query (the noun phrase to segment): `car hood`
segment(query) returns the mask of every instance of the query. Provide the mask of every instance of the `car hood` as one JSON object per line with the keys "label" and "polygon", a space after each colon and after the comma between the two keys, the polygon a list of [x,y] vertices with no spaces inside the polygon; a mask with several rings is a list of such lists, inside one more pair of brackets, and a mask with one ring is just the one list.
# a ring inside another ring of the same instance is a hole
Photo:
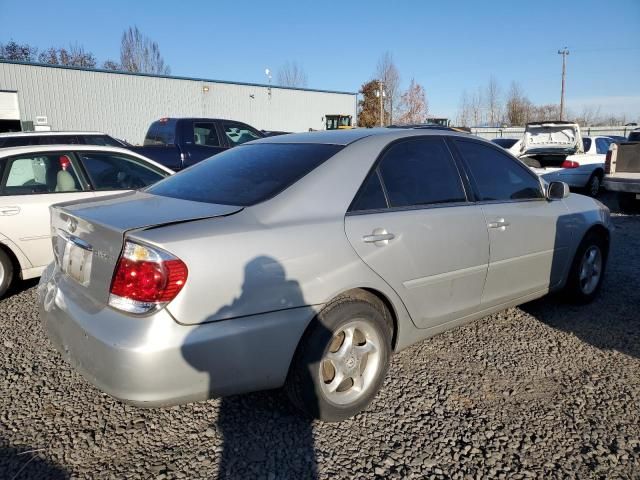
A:
{"label": "car hood", "polygon": [[569,155],[579,153],[584,153],[581,134],[579,125],[575,123],[563,122],[538,122],[527,124],[523,138],[511,148],[511,152],[519,156],[528,155],[550,154]]}

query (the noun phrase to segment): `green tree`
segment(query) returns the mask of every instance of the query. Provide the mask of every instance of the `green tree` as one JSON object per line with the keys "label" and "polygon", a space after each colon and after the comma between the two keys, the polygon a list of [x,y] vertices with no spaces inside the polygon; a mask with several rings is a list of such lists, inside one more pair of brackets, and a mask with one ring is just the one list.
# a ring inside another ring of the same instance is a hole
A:
{"label": "green tree", "polygon": [[[380,125],[380,100],[379,96],[376,96],[376,92],[379,92],[379,81],[375,79],[362,85],[362,86],[359,92],[362,98],[358,103],[359,108],[358,121],[358,125],[362,127],[374,127]],[[387,110],[383,109],[385,118],[389,118],[389,114]]]}

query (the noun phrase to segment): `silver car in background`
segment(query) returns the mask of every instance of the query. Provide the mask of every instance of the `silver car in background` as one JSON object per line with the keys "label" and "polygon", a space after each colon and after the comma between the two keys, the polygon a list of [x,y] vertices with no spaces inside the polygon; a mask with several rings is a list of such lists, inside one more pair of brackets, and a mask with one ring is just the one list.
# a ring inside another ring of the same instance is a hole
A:
{"label": "silver car in background", "polygon": [[42,321],[54,346],[93,384],[114,397],[139,406],[161,406],[284,386],[293,402],[311,416],[334,422],[364,410],[381,386],[393,352],[453,327],[561,289],[579,303],[593,299],[601,285],[608,253],[610,220],[608,209],[593,199],[571,193],[562,182],[546,186],[520,161],[492,143],[447,129],[357,129],[271,137],[240,146],[207,160],[142,191],[89,202],[71,202],[51,208],[56,260],[43,274],[38,290]]}

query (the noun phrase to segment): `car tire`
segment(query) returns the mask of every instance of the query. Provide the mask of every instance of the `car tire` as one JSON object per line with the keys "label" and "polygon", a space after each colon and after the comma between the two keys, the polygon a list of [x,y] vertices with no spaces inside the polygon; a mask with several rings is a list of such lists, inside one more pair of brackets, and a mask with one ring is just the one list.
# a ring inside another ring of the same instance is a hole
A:
{"label": "car tire", "polygon": [[636,199],[636,194],[627,192],[619,192],[618,195],[618,203],[621,211],[625,213],[640,213],[640,200]]}
{"label": "car tire", "polygon": [[388,367],[392,350],[391,342],[393,329],[388,311],[381,301],[366,294],[357,294],[340,296],[325,306],[306,330],[294,356],[285,387],[291,402],[308,416],[330,422],[338,421],[351,417],[365,409],[376,395],[384,380]]}
{"label": "car tire", "polygon": [[597,197],[600,191],[602,184],[602,175],[598,172],[594,172],[589,179],[585,187],[587,195],[593,198]]}
{"label": "car tire", "polygon": [[1,299],[9,289],[13,283],[14,271],[14,267],[12,262],[7,253],[0,248],[0,297]]}
{"label": "car tire", "polygon": [[565,290],[566,295],[569,300],[575,303],[584,304],[591,302],[597,295],[603,282],[608,254],[608,244],[607,240],[602,233],[592,231],[585,236],[579,246],[574,257],[569,273]]}

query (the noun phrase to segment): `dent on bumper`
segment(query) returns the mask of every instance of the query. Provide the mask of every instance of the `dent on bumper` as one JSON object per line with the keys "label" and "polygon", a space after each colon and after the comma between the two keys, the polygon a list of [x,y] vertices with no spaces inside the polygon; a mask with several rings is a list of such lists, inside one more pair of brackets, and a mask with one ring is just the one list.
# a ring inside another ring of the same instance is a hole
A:
{"label": "dent on bumper", "polygon": [[101,307],[74,293],[78,287],[63,277],[51,266],[44,272],[38,289],[39,305],[42,324],[49,338],[58,351],[90,382],[103,391],[125,402],[147,407],[172,405],[214,397],[279,387],[284,383],[292,356],[306,327],[315,314],[313,307],[307,307],[199,325],[188,326],[177,324],[165,309],[149,317],[133,318],[106,307]]}

